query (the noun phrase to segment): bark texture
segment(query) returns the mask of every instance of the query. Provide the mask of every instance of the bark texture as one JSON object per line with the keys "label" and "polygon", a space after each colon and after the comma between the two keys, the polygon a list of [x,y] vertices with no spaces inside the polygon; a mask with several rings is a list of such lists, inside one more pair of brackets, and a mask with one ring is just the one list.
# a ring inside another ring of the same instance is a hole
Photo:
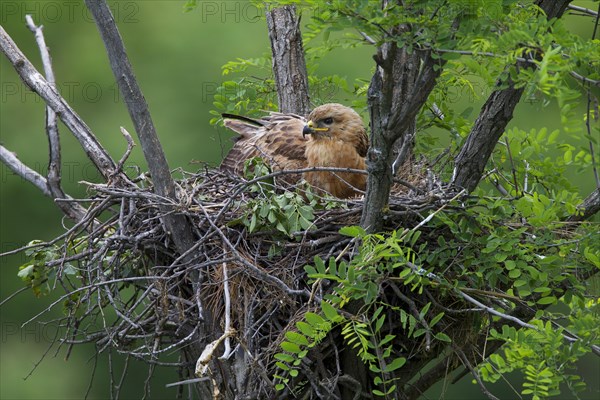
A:
{"label": "bark texture", "polygon": [[[395,160],[397,156],[393,150],[395,146],[407,153],[406,148],[412,141],[415,117],[433,89],[443,63],[442,59],[434,60],[431,56],[431,52],[426,50],[409,52],[406,48],[398,48],[394,42],[384,43],[379,49],[375,58],[377,66],[368,90],[368,97],[371,125],[370,149],[367,155],[367,169],[369,173],[365,202],[369,206],[364,208],[360,223],[368,232],[376,232],[382,230],[393,176],[393,164],[398,165],[400,160]],[[399,26],[398,30],[406,29]]]}
{"label": "bark texture", "polygon": [[[506,89],[494,91],[484,105],[463,147],[455,160],[455,166],[452,181],[456,186],[467,189],[470,193],[476,188],[484,172],[485,166],[498,140],[504,132],[508,123],[512,119],[513,113],[523,93],[523,88],[517,89],[509,82]],[[570,0],[539,0],[535,2],[544,12],[548,19],[560,18],[569,5]],[[528,68],[533,64],[519,63],[518,68]]]}
{"label": "bark texture", "polygon": [[[135,77],[121,37],[111,12],[106,2],[98,0],[86,0],[86,5],[93,15],[107,51],[111,67],[137,133],[155,188],[156,193],[171,200],[174,205],[178,203],[174,184],[166,158],[151,118],[147,104]],[[180,254],[184,254],[195,243],[189,224],[182,214],[167,214],[164,219],[171,234],[171,239],[175,242]]]}
{"label": "bark texture", "polygon": [[267,11],[266,16],[272,52],[272,69],[274,74],[278,98],[279,111],[285,113],[293,113],[301,115],[306,115],[310,112],[308,78],[299,23],[300,19],[297,15],[295,6],[287,5]]}

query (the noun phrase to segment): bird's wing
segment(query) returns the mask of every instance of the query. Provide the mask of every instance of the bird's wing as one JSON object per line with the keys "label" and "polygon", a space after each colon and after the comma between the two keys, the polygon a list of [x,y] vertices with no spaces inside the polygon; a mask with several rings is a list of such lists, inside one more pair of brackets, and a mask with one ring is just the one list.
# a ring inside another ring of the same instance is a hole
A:
{"label": "bird's wing", "polygon": [[293,114],[272,113],[260,119],[252,119],[245,117],[228,114],[223,115],[225,126],[241,135],[236,139],[233,147],[222,162],[220,168],[229,171],[242,174],[245,160],[255,157],[261,157],[270,165],[273,170],[286,170],[303,168],[306,166],[305,149],[307,139],[303,137],[302,130],[307,121],[301,117]]}

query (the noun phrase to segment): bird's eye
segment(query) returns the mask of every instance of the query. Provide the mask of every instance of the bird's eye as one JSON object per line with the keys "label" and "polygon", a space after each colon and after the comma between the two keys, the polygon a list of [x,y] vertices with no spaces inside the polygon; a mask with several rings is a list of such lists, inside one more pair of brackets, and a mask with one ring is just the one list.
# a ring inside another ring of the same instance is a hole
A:
{"label": "bird's eye", "polygon": [[329,125],[333,123],[333,118],[329,117],[324,119],[323,118],[323,123],[327,125]]}

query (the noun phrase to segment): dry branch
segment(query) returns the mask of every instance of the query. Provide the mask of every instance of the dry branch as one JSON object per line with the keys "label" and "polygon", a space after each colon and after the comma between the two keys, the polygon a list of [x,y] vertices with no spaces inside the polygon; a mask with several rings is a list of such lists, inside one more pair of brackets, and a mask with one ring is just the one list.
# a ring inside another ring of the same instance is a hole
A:
{"label": "dry branch", "polygon": [[[61,186],[61,151],[57,119],[57,115],[51,107],[46,105],[46,132],[49,143],[49,160],[47,178],[47,186],[51,196],[55,200],[72,199],[65,194]],[[41,26],[36,26],[31,16],[26,14],[26,20],[28,28],[34,33],[41,57],[45,75],[49,85],[56,90],[56,83],[48,48],[47,48]],[[63,213],[72,220],[78,222],[84,218],[86,211],[81,205],[73,202],[56,201],[56,203]]]}
{"label": "dry branch", "polygon": [[116,165],[110,156],[100,144],[90,129],[79,116],[67,103],[59,94],[55,89],[35,68],[16,45],[4,29],[0,25],[0,50],[4,53],[15,69],[25,84],[42,98],[54,111],[61,120],[74,135],[79,142],[89,158],[103,177],[108,180],[118,173],[116,169]]}
{"label": "dry branch", "polygon": [[47,180],[42,175],[30,168],[18,159],[18,157],[0,144],[0,160],[12,171],[26,181],[31,183],[37,188],[46,196],[50,197],[52,196],[48,187]]}
{"label": "dry branch", "polygon": [[[176,204],[178,202],[175,187],[165,155],[161,146],[144,97],[137,83],[122,40],[111,12],[105,1],[101,0],[86,0],[86,5],[93,15],[107,51],[112,70],[133,122],[149,169],[151,174],[156,193],[170,199]],[[193,246],[194,240],[188,221],[181,214],[166,214],[164,218],[171,238],[175,242],[180,253],[184,253]]]}

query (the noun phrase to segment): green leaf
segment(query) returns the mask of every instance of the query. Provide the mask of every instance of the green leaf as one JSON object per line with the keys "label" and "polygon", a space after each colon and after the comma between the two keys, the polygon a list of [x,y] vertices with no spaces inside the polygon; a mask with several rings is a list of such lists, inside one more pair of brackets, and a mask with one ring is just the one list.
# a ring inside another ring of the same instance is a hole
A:
{"label": "green leaf", "polygon": [[326,323],[324,319],[319,315],[315,313],[310,312],[306,312],[305,317],[306,321],[312,326],[316,328],[322,328]]}
{"label": "green leaf", "polygon": [[548,297],[543,297],[537,301],[537,304],[544,305],[554,304],[557,302],[557,298],[554,296],[546,296]]}
{"label": "green leaf", "polygon": [[385,372],[392,372],[402,367],[406,362],[406,358],[402,357],[398,357],[385,367]]}
{"label": "green leaf", "polygon": [[366,236],[366,232],[362,227],[358,226],[343,226],[339,231],[340,234],[351,237],[362,237]]}
{"label": "green leaf", "polygon": [[337,311],[332,305],[325,301],[321,301],[321,307],[326,318],[331,321],[337,321],[339,315]]}
{"label": "green leaf", "polygon": [[321,274],[325,274],[327,272],[326,269],[325,265],[323,261],[320,257],[316,256],[314,258],[315,267],[317,271]]}
{"label": "green leaf", "polygon": [[439,332],[434,335],[434,337],[437,339],[444,342],[451,343],[452,341],[450,337],[444,333],[440,332]]}
{"label": "green leaf", "polygon": [[307,323],[303,321],[300,321],[296,322],[296,327],[305,335],[311,338],[315,336],[315,331],[312,326]]}
{"label": "green leaf", "polygon": [[19,277],[23,280],[31,279],[34,273],[34,265],[30,264],[26,264],[26,265],[21,266],[19,272],[17,273],[18,277]]}
{"label": "green leaf", "polygon": [[509,271],[509,276],[511,279],[515,279],[521,276],[521,274],[522,274],[520,269],[514,269]]}
{"label": "green leaf", "polygon": [[64,266],[63,270],[63,274],[70,275],[77,275],[78,271],[77,270],[72,264],[68,263]]}
{"label": "green leaf", "polygon": [[441,312],[437,315],[430,321],[429,326],[432,327],[436,325],[441,319],[446,314],[443,312]]}
{"label": "green leaf", "polygon": [[277,362],[275,363],[278,368],[285,371],[289,371],[290,369],[290,367],[285,364],[281,362]]}
{"label": "green leaf", "polygon": [[299,345],[303,345],[305,346],[309,345],[309,342],[305,336],[297,332],[291,331],[289,331],[285,333],[285,337],[291,342]]}
{"label": "green leaf", "polygon": [[392,340],[397,336],[395,335],[387,334],[384,339],[380,341],[379,346],[382,347]]}
{"label": "green leaf", "polygon": [[285,341],[283,341],[280,346],[285,351],[296,354],[300,353],[301,349],[297,344]]}
{"label": "green leaf", "polygon": [[276,354],[275,354],[274,358],[280,361],[291,363],[292,362],[296,359],[290,355],[285,353],[278,353]]}
{"label": "green leaf", "polygon": [[385,320],[385,315],[384,315],[377,319],[375,327],[375,332],[379,332],[381,329]]}

